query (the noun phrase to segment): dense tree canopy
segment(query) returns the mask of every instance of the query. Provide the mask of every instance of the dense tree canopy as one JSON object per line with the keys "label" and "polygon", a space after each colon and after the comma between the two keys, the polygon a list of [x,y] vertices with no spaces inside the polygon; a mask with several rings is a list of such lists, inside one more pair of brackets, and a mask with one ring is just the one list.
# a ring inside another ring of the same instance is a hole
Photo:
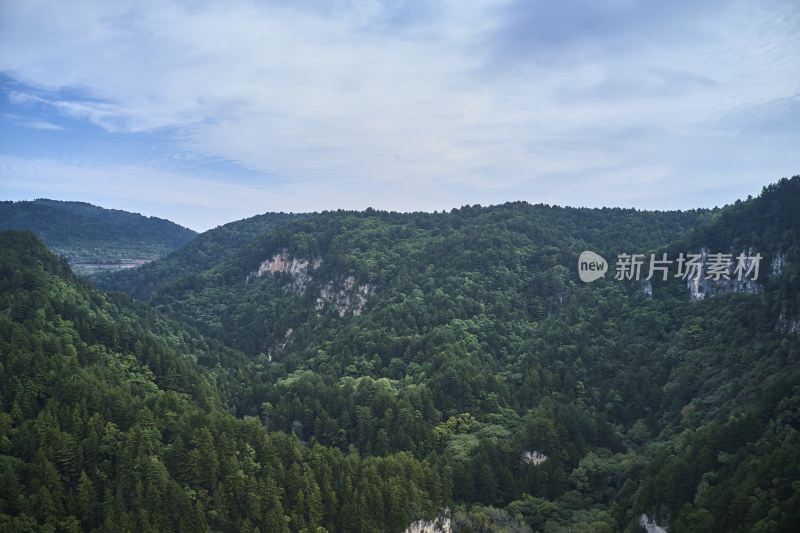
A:
{"label": "dense tree canopy", "polygon": [[[718,209],[667,213],[617,209],[575,209],[515,203],[489,207],[469,206],[446,213],[327,212],[305,216],[273,215],[236,226],[217,228],[147,270],[108,277],[103,283],[150,299],[147,304],[95,289],[27,233],[2,233],[0,312],[0,468],[8,482],[0,491],[0,523],[20,532],[52,525],[63,530],[402,531],[413,519],[430,518],[447,508],[455,531],[637,531],[642,512],[674,531],[786,531],[800,529],[800,409],[799,218],[800,176],[766,187],[761,196]],[[617,280],[613,270],[589,285],[577,279],[577,256],[589,249],[612,261],[621,253],[693,253],[701,251],[762,254],[761,275],[753,291],[722,282],[711,298],[692,300],[685,279]]]}
{"label": "dense tree canopy", "polygon": [[197,233],[167,220],[113,209],[106,209],[86,203],[39,199],[32,201],[0,201],[0,230],[12,229],[33,231],[53,252],[67,257],[73,267],[89,263],[98,264],[119,264],[122,259],[155,259],[163,256],[192,240]]}
{"label": "dense tree canopy", "polygon": [[133,270],[94,273],[90,278],[100,289],[125,292],[137,299],[147,300],[158,290],[184,278],[207,270],[215,266],[231,255],[253,237],[285,222],[304,216],[299,214],[267,213],[220,226],[204,233],[160,260]]}

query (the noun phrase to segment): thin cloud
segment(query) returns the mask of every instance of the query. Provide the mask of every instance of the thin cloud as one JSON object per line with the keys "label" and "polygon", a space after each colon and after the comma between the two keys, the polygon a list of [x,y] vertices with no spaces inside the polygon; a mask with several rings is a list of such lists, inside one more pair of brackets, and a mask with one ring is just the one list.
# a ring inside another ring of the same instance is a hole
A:
{"label": "thin cloud", "polygon": [[289,204],[290,192],[195,178],[189,175],[163,171],[144,166],[122,165],[97,165],[91,162],[22,158],[0,154],[0,173],[5,176],[3,183],[4,194],[13,199],[54,198],[92,199],[103,206],[126,208],[137,205],[146,206],[148,214],[172,220],[195,229],[204,230],[236,219],[235,213],[244,210],[252,215],[267,211],[289,210],[279,206]]}
{"label": "thin cloud", "polygon": [[12,123],[25,128],[30,128],[38,130],[65,131],[65,128],[47,121],[36,119],[32,119],[14,114],[4,113],[2,116],[5,121]]}
{"label": "thin cloud", "polygon": [[[110,133],[146,133],[170,144],[176,159],[225,160],[261,176],[260,189],[303,195],[290,204],[306,201],[306,210],[373,205],[408,210],[521,199],[564,204],[651,205],[686,208],[693,200],[650,192],[676,188],[700,202],[707,196],[685,191],[701,177],[709,181],[708,195],[736,182],[762,183],[798,171],[800,156],[776,151],[749,130],[770,128],[760,109],[796,97],[800,81],[797,29],[800,9],[791,1],[763,3],[731,2],[659,4],[644,1],[603,3],[497,2],[238,2],[228,4],[177,1],[45,3],[7,2],[0,7],[0,71],[15,82],[9,100],[12,106],[35,107],[100,126]],[[725,162],[728,152],[749,145],[735,168]],[[188,185],[157,164],[143,161],[141,166]],[[110,166],[96,154],[78,154],[95,167]],[[207,175],[208,180],[230,184],[231,178]],[[782,139],[800,141],[788,127]],[[57,123],[44,115],[41,123]]]}
{"label": "thin cloud", "polygon": [[39,120],[35,120],[23,124],[34,129],[44,130],[63,131],[65,128],[51,123]]}

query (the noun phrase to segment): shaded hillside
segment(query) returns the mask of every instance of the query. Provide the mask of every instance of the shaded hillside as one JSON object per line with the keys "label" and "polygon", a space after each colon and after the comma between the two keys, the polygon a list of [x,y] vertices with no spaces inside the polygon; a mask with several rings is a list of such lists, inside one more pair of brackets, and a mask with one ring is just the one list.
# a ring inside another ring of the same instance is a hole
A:
{"label": "shaded hillside", "polygon": [[[800,176],[765,187],[761,196],[711,211],[661,213],[616,209],[572,209],[520,203],[466,207],[447,213],[325,212],[282,223],[233,247],[221,247],[210,261],[174,254],[185,273],[146,280],[150,307],[76,283],[63,265],[33,244],[9,241],[0,293],[4,417],[0,463],[15,484],[0,495],[0,521],[44,520],[42,485],[60,494],[55,515],[111,531],[134,520],[132,529],[254,530],[401,531],[412,521],[439,513],[464,531],[639,531],[643,514],[671,531],[792,531],[800,529],[800,341],[796,303],[800,285],[800,231],[796,211]],[[108,399],[99,403],[68,392],[78,378],[60,379],[77,368],[94,374],[93,382],[139,391],[124,400],[140,409],[134,416]],[[616,279],[623,253],[671,257],[668,280]],[[125,432],[125,454],[107,460],[86,428],[95,411]],[[750,270],[738,281],[732,262],[719,280],[706,278],[716,253],[762,258],[758,277]],[[77,442],[31,455],[25,448],[54,421]],[[578,277],[578,256],[588,249],[610,260],[605,277],[588,284]],[[678,254],[697,254],[704,269],[696,282],[676,274]],[[131,349],[130,330],[163,348]],[[92,491],[112,502],[81,507]],[[108,378],[91,353],[120,354],[103,360]],[[77,364],[60,354],[74,345]],[[131,366],[117,375],[115,356]],[[176,500],[180,518],[161,503]],[[49,396],[59,401],[47,411]]]}
{"label": "shaded hillside", "polygon": [[306,215],[288,213],[269,213],[229,223],[205,232],[184,246],[165,257],[135,270],[125,270],[113,272],[99,272],[91,276],[91,280],[101,289],[126,292],[137,299],[148,300],[156,291],[185,277],[198,274],[215,266],[233,254],[250,239],[279,225]]}
{"label": "shaded hillside", "polygon": [[[795,460],[797,428],[769,429],[793,413],[798,384],[798,338],[779,325],[796,287],[797,227],[792,208],[800,177],[768,187],[759,198],[711,212],[655,213],[630,210],[592,210],[510,204],[486,208],[468,207],[444,214],[331,211],[292,222],[257,237],[219,266],[161,289],[150,300],[159,310],[190,321],[206,333],[252,356],[242,371],[245,396],[239,410],[266,419],[271,429],[294,432],[301,440],[377,455],[407,451],[445,465],[453,480],[453,505],[482,506],[521,516],[533,530],[580,522],[587,527],[636,530],[638,513],[654,514],[660,523],[704,531],[710,515],[719,529],[748,531],[758,523],[783,527],[796,522],[791,472],[777,473],[766,465]],[[651,299],[639,282],[612,279],[614,272],[590,285],[577,280],[577,257],[585,249],[607,257],[660,250],[693,252],[695,247],[728,248],[746,245],[765,252],[758,294],[721,293],[713,299],[693,301],[682,279],[654,285]],[[724,502],[752,497],[769,488],[775,496],[746,513],[731,513]],[[691,462],[692,441],[702,443],[709,461]],[[731,216],[739,220],[730,239],[711,241],[703,236],[731,232]],[[771,260],[783,256],[784,269],[772,272]],[[539,454],[547,458],[537,465],[522,458]],[[671,464],[667,450],[683,459]],[[705,499],[694,500],[701,483]]]}
{"label": "shaded hillside", "polygon": [[324,524],[331,531],[400,531],[411,521],[433,513],[436,503],[448,498],[448,485],[431,465],[406,454],[365,458],[320,446],[304,447],[293,434],[266,431],[257,418],[236,419],[221,408],[215,374],[193,362],[215,348],[191,330],[184,330],[122,294],[103,294],[72,274],[66,262],[49,253],[32,232],[0,232],[0,387],[0,531],[82,531],[279,532],[313,530]]}
{"label": "shaded hillside", "polygon": [[[370,293],[369,301],[382,302],[427,284],[429,292],[436,288],[448,295],[463,291],[462,283],[469,279],[483,290],[471,297],[483,300],[488,292],[501,292],[506,305],[536,318],[552,311],[572,276],[570,269],[582,249],[598,249],[606,255],[629,248],[650,249],[687,235],[696,224],[714,213],[710,211],[666,212],[647,212],[630,209],[576,209],[514,203],[485,208],[469,207],[438,214],[334,211],[313,215],[289,223],[255,237],[218,267],[192,274],[167,285],[153,295],[153,303],[176,316],[190,320],[251,355],[267,352],[283,342],[286,329],[307,326],[319,329],[318,305],[352,314],[359,289]],[[312,263],[298,276],[279,266],[276,276],[255,276],[261,266],[279,256],[291,261]],[[192,264],[192,256],[180,252],[185,264]],[[294,284],[293,290],[285,290],[286,284]]]}
{"label": "shaded hillside", "polygon": [[757,252],[763,256],[762,275],[772,276],[768,294],[773,297],[772,303],[783,318],[783,327],[800,331],[800,175],[790,179],[784,178],[778,182],[764,187],[760,196],[754,201],[738,202],[719,214],[712,223],[698,228],[685,243],[688,248],[713,250],[732,253],[734,257],[743,252],[750,254]]}
{"label": "shaded hillside", "polygon": [[[666,423],[661,435],[665,443],[650,447],[659,452],[644,467],[637,492],[623,504],[652,511],[674,531],[792,531],[800,528],[800,496],[795,487],[800,475],[800,251],[800,175],[764,187],[760,197],[731,205],[686,238],[660,250],[674,257],[682,251],[731,254],[731,280],[704,280],[706,290],[695,298],[674,337],[657,350],[657,360],[675,362],[663,388],[662,417]],[[738,254],[761,257],[756,282],[746,285],[739,282],[733,270]],[[688,283],[677,278],[665,283],[653,282],[653,298],[669,302],[677,292],[685,295]]]}
{"label": "shaded hillside", "polygon": [[32,201],[10,202],[0,202],[0,230],[12,229],[33,231],[56,253],[67,257],[71,264],[83,275],[102,265],[122,265],[121,259],[153,260],[175,250],[195,237],[195,232],[167,220],[111,209],[106,209],[82,202],[66,202],[42,199]]}

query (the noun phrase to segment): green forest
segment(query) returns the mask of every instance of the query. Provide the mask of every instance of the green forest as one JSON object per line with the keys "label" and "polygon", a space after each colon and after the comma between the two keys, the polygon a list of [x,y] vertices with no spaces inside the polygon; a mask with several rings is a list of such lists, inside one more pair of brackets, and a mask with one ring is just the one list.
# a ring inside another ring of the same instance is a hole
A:
{"label": "green forest", "polygon": [[155,260],[179,248],[196,237],[196,232],[167,220],[114,209],[106,209],[83,202],[60,201],[45,199],[37,199],[33,201],[0,201],[0,230],[12,229],[33,231],[55,253],[66,257],[75,271],[80,274],[89,274],[96,270],[88,265],[120,265],[123,259]]}
{"label": "green forest", "polygon": [[[519,202],[438,212],[333,211],[301,215],[270,213],[207,231],[169,255],[139,269],[81,278],[32,231],[0,232],[0,531],[158,531],[401,532],[420,519],[454,532],[640,532],[642,516],[673,532],[800,532],[800,209],[800,175],[764,187],[760,195],[719,208],[661,212],[614,208],[580,209]],[[748,285],[729,279],[708,283],[705,298],[694,298],[684,278],[616,279],[613,262],[621,254],[693,254],[702,252],[761,256],[758,278]],[[606,276],[589,284],[578,279],[578,256],[589,249],[610,261]]]}

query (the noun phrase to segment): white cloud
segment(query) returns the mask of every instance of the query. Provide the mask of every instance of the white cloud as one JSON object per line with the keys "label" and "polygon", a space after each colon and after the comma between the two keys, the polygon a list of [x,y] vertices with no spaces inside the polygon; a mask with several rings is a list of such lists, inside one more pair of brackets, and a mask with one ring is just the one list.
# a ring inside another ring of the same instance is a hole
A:
{"label": "white cloud", "polygon": [[35,120],[30,122],[26,124],[27,126],[35,129],[46,130],[61,131],[65,129],[55,124],[39,120]]}
{"label": "white cloud", "polygon": [[40,198],[71,199],[87,201],[106,207],[142,211],[146,214],[169,219],[197,230],[203,230],[243,217],[242,212],[252,215],[269,211],[291,211],[280,206],[290,204],[291,193],[277,189],[266,189],[195,178],[189,175],[130,165],[110,165],[100,166],[84,161],[64,161],[48,159],[30,159],[0,154],[0,174],[4,175],[3,190],[5,198],[18,200]]}
{"label": "white cloud", "polygon": [[28,118],[9,113],[4,113],[2,116],[4,120],[8,121],[10,123],[18,125],[27,128],[31,128],[40,130],[63,131],[65,128],[56,124],[43,120]]}
{"label": "white cloud", "polygon": [[[0,70],[30,89],[18,89],[15,102],[33,101],[116,132],[167,132],[182,151],[229,161],[262,173],[275,190],[301,196],[307,208],[384,206],[397,209],[443,208],[447,202],[482,203],[519,199],[566,204],[650,204],[653,190],[687,187],[706,175],[717,193],[732,181],[762,183],[797,171],[799,156],[776,153],[746,130],[752,114],[738,112],[795,96],[800,88],[799,7],[793,2],[718,2],[709,7],[681,4],[680,8],[655,8],[648,2],[626,2],[603,8],[591,1],[576,11],[543,2],[232,2],[4,2],[0,9]],[[726,154],[742,146],[757,146],[752,158],[732,170],[725,165]],[[253,190],[235,190],[217,197],[191,200],[222,202]],[[176,180],[185,194],[187,183],[177,176],[161,176]],[[784,138],[798,140],[797,133],[784,132]],[[296,198],[286,197],[287,205],[300,205]],[[207,184],[200,196],[217,191]]]}

